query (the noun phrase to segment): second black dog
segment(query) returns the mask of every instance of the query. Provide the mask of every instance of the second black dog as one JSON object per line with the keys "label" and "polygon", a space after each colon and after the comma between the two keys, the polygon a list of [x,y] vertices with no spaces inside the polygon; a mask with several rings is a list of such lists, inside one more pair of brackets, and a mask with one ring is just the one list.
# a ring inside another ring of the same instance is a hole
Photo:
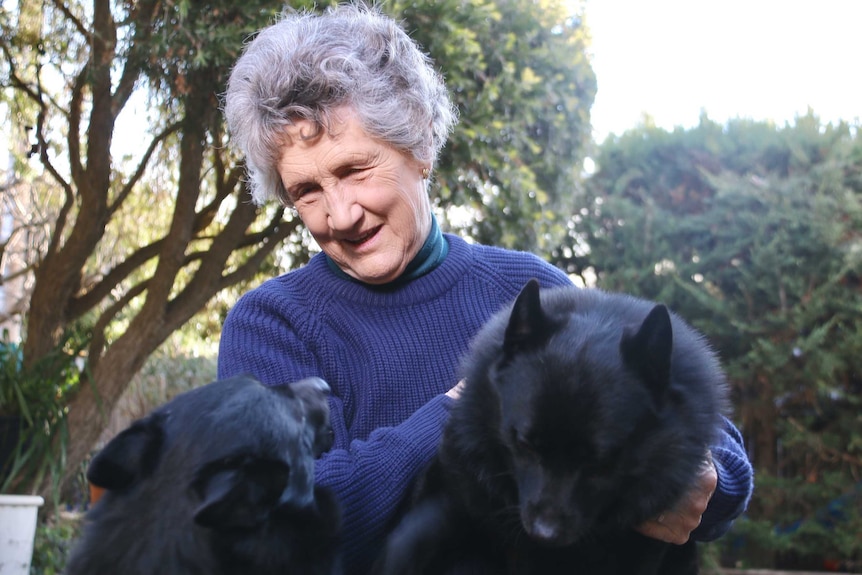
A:
{"label": "second black dog", "polygon": [[725,379],[715,356],[702,337],[660,304],[599,291],[562,288],[540,292],[537,282],[529,282],[512,307],[495,316],[475,339],[465,367],[466,385],[452,411],[437,458],[419,484],[414,504],[390,537],[377,571],[385,575],[445,573],[465,556],[477,557],[494,572],[511,574],[648,575],[686,575],[698,572],[695,543],[675,547],[641,535],[632,528],[670,508],[693,484],[727,407]]}
{"label": "second black dog", "polygon": [[337,570],[335,552],[340,520],[340,510],[331,494],[314,486],[313,459],[331,446],[326,383],[315,377],[284,386],[266,387],[252,378],[235,378],[215,382],[180,395],[116,436],[94,458],[88,470],[88,480],[109,490],[86,517],[84,532],[67,565],[66,575],[237,575],[251,573],[262,575],[330,575]]}

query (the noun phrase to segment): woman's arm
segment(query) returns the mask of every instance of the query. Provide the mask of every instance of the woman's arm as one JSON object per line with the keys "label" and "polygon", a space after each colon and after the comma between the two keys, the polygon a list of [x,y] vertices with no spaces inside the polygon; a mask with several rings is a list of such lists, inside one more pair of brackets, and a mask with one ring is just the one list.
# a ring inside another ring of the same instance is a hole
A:
{"label": "woman's arm", "polygon": [[[334,447],[315,463],[316,483],[333,491],[342,508],[343,526],[341,539],[345,565],[350,572],[361,572],[375,559],[400,503],[409,490],[415,477],[429,464],[436,451],[452,399],[442,394],[433,398],[399,425],[379,428],[362,441],[350,440],[348,416],[338,390],[334,390],[329,402],[331,423],[335,438]],[[326,378],[315,354],[309,350],[308,343],[287,326],[284,318],[271,313],[260,293],[241,299],[232,311],[224,325],[220,343],[218,373],[219,379],[241,374],[251,375],[268,385],[282,384],[313,375]]]}

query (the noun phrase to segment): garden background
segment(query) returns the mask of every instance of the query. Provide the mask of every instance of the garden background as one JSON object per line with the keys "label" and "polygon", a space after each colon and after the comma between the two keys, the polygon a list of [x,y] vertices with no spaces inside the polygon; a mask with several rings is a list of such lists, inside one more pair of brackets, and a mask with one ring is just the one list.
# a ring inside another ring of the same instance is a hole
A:
{"label": "garden background", "polygon": [[[427,50],[444,74],[461,115],[460,124],[441,157],[431,194],[443,230],[477,241],[536,252],[567,271],[579,283],[661,300],[706,334],[720,354],[732,384],[735,414],[757,473],[757,488],[749,510],[722,542],[708,546],[705,561],[726,566],[862,570],[862,409],[862,329],[862,151],[857,122],[822,122],[814,109],[786,124],[744,119],[715,122],[705,112],[696,126],[666,130],[649,123],[596,143],[589,119],[598,81],[589,61],[589,22],[554,0],[391,0],[384,5]],[[271,21],[280,7],[269,1],[112,0],[3,2],[0,11],[0,108],[9,161],[2,174],[2,344],[0,348],[0,415],[26,437],[7,460],[1,491],[45,495],[34,573],[58,572],[74,525],[59,519],[87,505],[81,473],[95,448],[123,425],[174,394],[211,380],[221,320],[239,294],[272,276],[304,264],[315,248],[293,213],[274,205],[257,208],[249,203],[241,159],[230,150],[219,108],[227,74],[247,35]],[[313,9],[312,2],[291,2],[292,7]]]}

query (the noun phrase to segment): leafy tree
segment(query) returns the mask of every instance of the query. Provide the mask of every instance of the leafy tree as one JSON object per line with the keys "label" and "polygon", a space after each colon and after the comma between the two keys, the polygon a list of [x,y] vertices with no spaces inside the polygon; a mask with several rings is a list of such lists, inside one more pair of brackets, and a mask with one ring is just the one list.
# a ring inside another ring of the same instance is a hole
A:
{"label": "leafy tree", "polygon": [[599,287],[628,291],[665,302],[708,335],[723,357],[736,399],[736,413],[758,474],[758,485],[747,522],[740,523],[750,538],[772,550],[804,555],[830,553],[845,558],[862,553],[858,535],[862,444],[859,410],[862,381],[856,368],[862,348],[862,202],[859,174],[861,143],[856,131],[843,124],[825,126],[811,113],[780,129],[767,123],[734,121],[722,127],[704,118],[696,129],[668,132],[646,127],[606,141],[600,149],[597,173],[586,185],[587,194],[569,243],[558,251],[558,262],[576,273],[589,265],[596,271]]}
{"label": "leafy tree", "polygon": [[[297,219],[276,206],[257,209],[248,201],[241,160],[230,153],[218,106],[228,71],[248,35],[272,21],[279,6],[267,1],[113,0],[27,0],[0,10],[3,97],[17,126],[34,126],[27,137],[32,158],[19,157],[19,166],[33,171],[15,190],[17,197],[39,177],[49,185],[45,241],[35,245],[29,268],[33,283],[23,346],[23,371],[43,370],[43,358],[55,358],[63,374],[78,358],[86,363],[78,383],[64,386],[60,395],[66,408],[59,419],[68,426],[67,470],[75,470],[88,453],[115,403],[151,352],[224,289],[278,272],[273,255],[278,247],[287,268],[301,264],[307,256],[308,238]],[[386,5],[429,50],[437,65],[448,76],[463,122],[440,165],[437,203],[441,214],[458,202],[472,207],[466,231],[479,240],[531,248],[543,244],[555,225],[554,207],[566,202],[588,137],[588,114],[596,84],[584,54],[584,31],[578,19],[567,19],[556,2],[428,1]],[[135,97],[147,94],[147,133],[120,133],[120,118],[133,113]],[[120,141],[141,140],[127,156],[116,155]],[[295,0],[293,8],[323,9],[327,4]]]}
{"label": "leafy tree", "polygon": [[581,165],[590,139],[589,110],[596,94],[596,80],[586,56],[587,32],[579,17],[567,14],[562,4],[556,1],[524,2],[517,0],[444,0],[432,2],[394,2],[392,9],[404,18],[406,29],[426,48],[446,77],[447,84],[460,111],[461,123],[441,156],[436,202],[445,216],[451,206],[467,207],[470,217],[463,223],[449,218],[449,226],[481,242],[544,252],[557,243],[564,230],[564,214],[570,213]]}
{"label": "leafy tree", "polygon": [[[72,470],[84,459],[101,430],[100,425],[148,354],[223,288],[253,277],[280,241],[295,231],[297,224],[277,209],[257,210],[245,198],[241,165],[226,150],[217,97],[223,88],[226,70],[241,47],[241,38],[273,16],[262,2],[245,3],[242,13],[229,2],[165,3],[153,0],[129,3],[94,0],[91,5],[68,2],[26,2],[15,12],[4,12],[2,48],[5,56],[5,86],[12,89],[18,114],[35,127],[33,137],[38,164],[60,194],[47,242],[32,265],[33,282],[23,347],[23,369],[30,372],[48,356],[69,364],[74,359],[70,353],[55,355],[69,326],[90,333],[82,353],[87,362],[86,382],[68,392],[68,431],[67,460]],[[143,81],[163,111],[151,135],[134,135],[142,140],[140,157],[127,170],[112,158],[112,141],[127,134],[116,134],[118,117]],[[153,182],[143,177],[158,169],[158,158],[170,163],[168,189],[154,193]],[[144,217],[140,207],[156,198],[171,205],[158,213],[165,220]],[[131,237],[129,242],[115,241],[125,232]]]}

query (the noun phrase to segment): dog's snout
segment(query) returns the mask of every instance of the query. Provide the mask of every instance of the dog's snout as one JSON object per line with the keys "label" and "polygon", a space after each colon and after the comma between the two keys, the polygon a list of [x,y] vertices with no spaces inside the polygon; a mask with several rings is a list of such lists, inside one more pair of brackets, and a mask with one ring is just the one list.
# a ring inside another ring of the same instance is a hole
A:
{"label": "dog's snout", "polygon": [[558,536],[558,530],[556,525],[540,517],[533,521],[530,530],[530,535],[535,539],[541,541],[554,541]]}
{"label": "dog's snout", "polygon": [[571,544],[577,538],[579,522],[576,517],[560,512],[559,507],[547,507],[541,510],[533,509],[527,511],[522,518],[523,527],[531,539],[539,543],[550,546],[565,546]]}

